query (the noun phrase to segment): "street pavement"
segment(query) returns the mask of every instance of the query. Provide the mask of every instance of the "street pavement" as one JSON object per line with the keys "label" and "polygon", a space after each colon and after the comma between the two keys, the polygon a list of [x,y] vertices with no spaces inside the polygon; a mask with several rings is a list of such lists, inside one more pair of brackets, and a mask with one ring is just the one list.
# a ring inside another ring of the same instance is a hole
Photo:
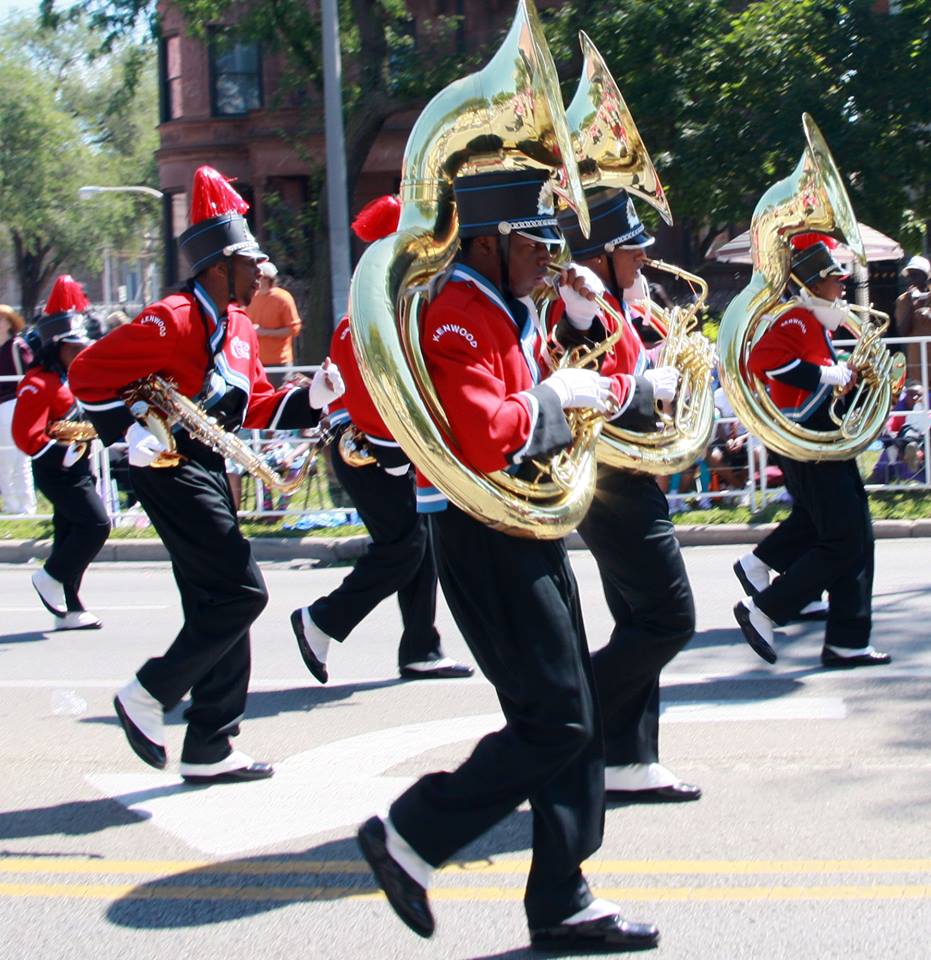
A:
{"label": "street pavement", "polygon": [[[484,680],[401,682],[396,676],[397,608],[388,600],[330,658],[331,683],[321,687],[305,671],[287,622],[290,610],[337,586],[346,567],[312,568],[305,562],[264,566],[272,600],[253,631],[253,684],[239,747],[278,766],[270,782],[198,788],[183,786],[171,764],[164,774],[144,766],[129,750],[111,712],[112,694],[148,657],[162,652],[181,620],[168,565],[96,564],[85,579],[84,600],[106,623],[99,632],[51,633],[24,566],[0,567],[0,930],[0,958],[191,958],[229,960],[296,958],[515,960],[529,956],[521,896],[529,859],[530,813],[523,807],[438,873],[431,895],[438,926],[433,940],[421,941],[397,920],[374,885],[354,843],[355,827],[423,772],[455,765],[483,733],[501,724],[493,691]],[[730,612],[740,593],[730,565],[747,547],[711,546],[685,549],[698,607],[698,634],[665,673],[661,757],[680,777],[703,787],[701,802],[678,805],[608,806],[604,844],[585,871],[599,894],[620,901],[626,916],[657,922],[663,934],[658,959],[931,958],[931,652],[929,648],[931,540],[885,540],[877,545],[874,642],[895,657],[891,667],[832,672],[819,668],[820,624],[794,625],[778,634],[779,663],[769,668],[743,644]],[[592,648],[605,643],[611,626],[592,558],[573,552]],[[443,603],[437,616],[448,654],[470,659]],[[176,761],[184,731],[180,708],[170,715],[169,752]]]}

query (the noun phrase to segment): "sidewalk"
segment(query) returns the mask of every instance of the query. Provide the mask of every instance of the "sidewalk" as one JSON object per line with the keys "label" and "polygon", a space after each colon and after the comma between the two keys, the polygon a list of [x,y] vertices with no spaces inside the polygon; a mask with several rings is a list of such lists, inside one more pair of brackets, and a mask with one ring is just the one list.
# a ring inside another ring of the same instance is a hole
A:
{"label": "sidewalk", "polygon": [[[258,561],[281,562],[298,559],[309,559],[336,564],[356,559],[364,552],[368,539],[365,535],[347,537],[283,538],[256,538],[252,540],[254,555]],[[682,546],[727,545],[760,542],[776,524],[749,525],[745,524],[680,525],[675,528]],[[167,561],[168,555],[159,539],[109,540],[96,559],[111,562],[140,562]],[[49,554],[50,540],[8,540],[0,542],[0,563],[12,564],[25,563],[34,558],[45,559]],[[874,532],[877,539],[913,538],[931,537],[931,519],[913,520],[874,520]],[[586,549],[576,532],[568,538],[569,549]]]}

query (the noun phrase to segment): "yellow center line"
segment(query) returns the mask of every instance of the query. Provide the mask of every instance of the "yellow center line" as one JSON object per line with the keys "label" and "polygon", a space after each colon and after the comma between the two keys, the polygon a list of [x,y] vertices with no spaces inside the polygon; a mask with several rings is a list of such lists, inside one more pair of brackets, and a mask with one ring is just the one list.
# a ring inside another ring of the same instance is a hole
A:
{"label": "yellow center line", "polygon": [[[273,902],[300,902],[342,899],[368,900],[380,897],[380,892],[363,892],[353,888],[327,887],[280,887],[268,886],[234,887],[189,885],[169,885],[135,886],[127,884],[32,884],[0,883],[0,897],[38,897],[63,899],[228,901]],[[611,900],[641,902],[682,901],[705,902],[868,901],[931,899],[931,884],[890,884],[892,885],[778,886],[698,888],[692,887],[632,887],[599,889],[599,895]],[[516,888],[490,887],[443,887],[430,891],[431,900],[454,902],[487,901],[516,901],[523,899],[523,890]]]}
{"label": "yellow center line", "polygon": [[[161,875],[195,871],[217,875],[262,876],[311,874],[322,875],[366,875],[371,871],[363,860],[329,861],[293,859],[215,861],[197,860],[119,860],[71,859],[52,857],[0,857],[0,874],[32,874]],[[911,873],[931,873],[931,859],[845,859],[827,860],[802,859],[796,860],[597,860],[586,863],[583,868],[588,875],[650,876],[671,875],[724,875],[728,876]],[[450,863],[438,871],[440,877],[486,876],[526,874],[530,866],[529,859],[502,859],[502,860]]]}

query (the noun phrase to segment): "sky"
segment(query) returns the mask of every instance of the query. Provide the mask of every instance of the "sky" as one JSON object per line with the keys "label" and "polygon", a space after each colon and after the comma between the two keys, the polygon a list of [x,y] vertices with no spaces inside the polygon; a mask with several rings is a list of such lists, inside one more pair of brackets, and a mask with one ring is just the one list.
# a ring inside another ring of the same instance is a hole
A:
{"label": "sky", "polygon": [[9,14],[15,12],[37,12],[40,0],[0,0],[0,20]]}

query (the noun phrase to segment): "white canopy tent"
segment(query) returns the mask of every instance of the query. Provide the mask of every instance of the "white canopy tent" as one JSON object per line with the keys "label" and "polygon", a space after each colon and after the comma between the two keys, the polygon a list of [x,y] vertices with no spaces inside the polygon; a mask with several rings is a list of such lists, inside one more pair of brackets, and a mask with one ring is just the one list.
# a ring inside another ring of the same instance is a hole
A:
{"label": "white canopy tent", "polygon": [[[860,223],[859,227],[864,244],[868,262],[890,260],[898,260],[904,257],[904,251],[898,243],[868,225]],[[750,245],[750,235],[748,230],[709,252],[706,259],[730,263],[751,264]],[[847,247],[839,246],[835,254],[840,261],[849,264],[854,260]]]}

